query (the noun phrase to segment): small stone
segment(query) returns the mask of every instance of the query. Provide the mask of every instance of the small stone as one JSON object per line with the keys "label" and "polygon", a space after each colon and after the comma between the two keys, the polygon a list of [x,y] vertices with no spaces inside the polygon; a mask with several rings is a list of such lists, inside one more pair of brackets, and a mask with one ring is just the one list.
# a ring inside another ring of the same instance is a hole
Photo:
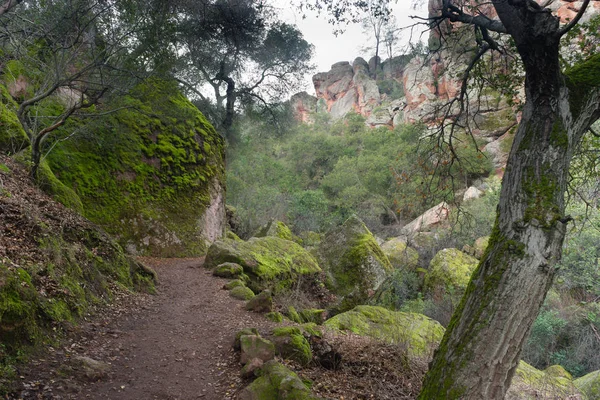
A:
{"label": "small stone", "polygon": [[229,293],[231,297],[241,300],[249,300],[253,298],[255,296],[253,291],[247,287],[243,286],[238,286],[234,288],[229,292]]}
{"label": "small stone", "polygon": [[275,347],[273,343],[261,337],[253,335],[244,335],[240,337],[241,354],[240,355],[240,363],[245,364],[256,357],[264,362],[274,359],[275,353]]}
{"label": "small stone", "polygon": [[264,363],[262,359],[256,358],[254,358],[248,362],[242,369],[240,373],[240,376],[245,379],[251,378],[251,377],[255,376],[257,371],[262,367]]}
{"label": "small stone", "polygon": [[273,307],[273,301],[271,293],[269,290],[265,290],[259,294],[248,301],[246,305],[246,310],[262,313],[271,312]]}
{"label": "small stone", "polygon": [[213,275],[224,278],[234,278],[239,276],[243,274],[243,267],[235,263],[227,262],[221,264],[217,266],[213,272]]}

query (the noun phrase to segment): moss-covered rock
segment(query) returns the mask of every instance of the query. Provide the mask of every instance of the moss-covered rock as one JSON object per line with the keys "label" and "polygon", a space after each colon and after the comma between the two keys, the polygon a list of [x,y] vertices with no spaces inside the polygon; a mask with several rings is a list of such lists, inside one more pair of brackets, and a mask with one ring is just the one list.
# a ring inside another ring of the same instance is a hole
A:
{"label": "moss-covered rock", "polygon": [[265,224],[252,236],[257,237],[262,237],[271,236],[278,237],[282,239],[298,242],[299,240],[291,231],[289,227],[282,222],[276,220],[272,220]]}
{"label": "moss-covered rock", "polygon": [[265,362],[274,358],[275,354],[275,347],[272,342],[259,336],[253,335],[241,335],[239,340],[240,344],[240,363],[245,364],[253,359],[259,359]]}
{"label": "moss-covered rock", "polygon": [[244,282],[243,281],[239,279],[235,279],[225,284],[223,287],[226,290],[230,290],[236,287],[241,286],[246,286]]}
{"label": "moss-covered rock", "polygon": [[285,314],[290,320],[297,323],[301,323],[303,322],[302,319],[294,306],[288,306],[288,308]]}
{"label": "moss-covered rock", "polygon": [[319,399],[311,394],[310,390],[298,376],[298,375],[280,363],[274,361],[270,361],[264,364],[260,372],[261,376],[254,381],[241,392],[238,397],[241,400],[316,400]]}
{"label": "moss-covered rock", "polygon": [[229,263],[224,263],[217,266],[213,271],[213,275],[218,277],[227,278],[233,278],[238,277],[243,274],[243,267],[240,265],[235,263],[231,263],[227,262]]}
{"label": "moss-covered rock", "polygon": [[589,373],[589,374],[574,380],[574,383],[577,388],[588,397],[588,400],[595,400],[600,399],[600,370]]}
{"label": "moss-covered rock", "polygon": [[273,236],[259,238],[252,238],[246,242],[228,239],[218,240],[210,246],[204,265],[209,269],[226,262],[232,262],[241,265],[249,278],[248,286],[257,292],[269,288],[276,293],[284,288],[290,287],[300,276],[305,275],[315,274],[321,271],[314,257],[299,245],[293,242]]}
{"label": "moss-covered rock", "polygon": [[[59,180],[75,190],[83,203],[84,215],[118,237],[123,246],[133,253],[158,256],[193,256],[205,254],[210,242],[224,234],[225,220],[223,181],[224,175],[224,141],[193,104],[179,92],[176,83],[156,80],[151,80],[140,85],[127,96],[120,97],[105,106],[120,110],[101,119],[88,119],[83,133],[58,143],[48,155],[50,167]],[[56,135],[66,134],[83,122],[70,121],[65,128],[57,131]]]}
{"label": "moss-covered rock", "polygon": [[387,257],[394,268],[399,269],[412,271],[417,267],[419,258],[418,252],[407,245],[407,241],[402,237],[396,237],[387,241],[381,245],[381,249]]}
{"label": "moss-covered rock", "polygon": [[233,346],[234,349],[239,351],[241,347],[241,342],[240,344],[241,337],[245,335],[256,336],[261,336],[256,328],[244,328],[236,333],[234,341]]}
{"label": "moss-covered rock", "polygon": [[310,345],[300,329],[296,327],[282,327],[273,329],[273,341],[275,345],[277,353],[283,358],[293,360],[303,365],[308,365],[312,360],[312,353]]}
{"label": "moss-covered rock", "polygon": [[275,311],[276,312],[270,312],[265,315],[265,317],[269,320],[273,322],[279,323],[283,322],[284,317],[282,316],[284,315],[279,312]]}
{"label": "moss-covered rock", "polygon": [[265,290],[260,293],[248,301],[245,307],[247,311],[252,311],[260,313],[264,313],[271,312],[273,307],[273,299],[270,290]]}
{"label": "moss-covered rock", "polygon": [[372,337],[390,343],[405,345],[409,356],[423,358],[427,358],[438,345],[444,335],[444,329],[438,322],[420,314],[390,311],[382,307],[374,306],[357,306],[352,310],[337,315],[325,322],[324,326],[333,329],[342,331],[347,330],[359,335]]}
{"label": "moss-covered rock", "polygon": [[438,252],[431,261],[429,268],[425,276],[424,287],[427,292],[431,293],[435,296],[441,296],[445,293],[450,293],[458,297],[462,295],[470,279],[470,276],[477,266],[478,260],[473,257],[466,254],[457,249],[451,248],[445,249]]}
{"label": "moss-covered rock", "polygon": [[237,286],[230,290],[229,295],[230,293],[230,296],[236,299],[243,300],[247,301],[255,297],[255,295],[253,291],[249,288],[245,286]]}
{"label": "moss-covered rock", "polygon": [[342,298],[337,308],[340,312],[350,309],[359,304],[364,304],[375,292],[379,286],[392,271],[393,267],[377,243],[376,239],[363,223],[354,215],[348,219],[343,225],[327,233],[320,245],[318,251],[319,264],[324,268],[328,278],[328,286],[333,292]]}
{"label": "moss-covered rock", "polygon": [[15,101],[13,100],[5,86],[0,84],[0,154],[15,154],[29,146],[30,142],[17,117],[16,112],[18,107]]}
{"label": "moss-covered rock", "polygon": [[301,323],[312,323],[320,325],[326,320],[327,315],[327,311],[324,309],[304,309],[299,312]]}
{"label": "moss-covered rock", "polygon": [[567,372],[563,370],[567,374],[558,373],[558,366],[550,367],[550,371],[541,371],[522,361],[520,361],[514,377],[506,395],[506,400],[524,400],[547,399],[552,400],[575,399],[581,400],[585,399],[575,385]]}

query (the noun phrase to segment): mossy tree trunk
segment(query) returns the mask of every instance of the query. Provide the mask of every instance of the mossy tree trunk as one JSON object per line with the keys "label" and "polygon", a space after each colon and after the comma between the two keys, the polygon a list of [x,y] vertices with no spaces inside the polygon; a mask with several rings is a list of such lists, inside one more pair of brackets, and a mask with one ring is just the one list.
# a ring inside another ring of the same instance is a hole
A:
{"label": "mossy tree trunk", "polygon": [[462,300],[435,355],[425,380],[419,399],[503,399],[517,367],[523,346],[555,275],[569,217],[565,215],[564,193],[567,186],[569,165],[575,148],[592,123],[600,117],[600,55],[595,56],[565,74],[561,73],[559,62],[560,37],[564,34],[557,19],[549,13],[531,9],[530,1],[512,2],[493,0],[494,5],[506,31],[515,41],[526,72],[526,101],[504,176],[496,221],[488,248],[472,277]]}

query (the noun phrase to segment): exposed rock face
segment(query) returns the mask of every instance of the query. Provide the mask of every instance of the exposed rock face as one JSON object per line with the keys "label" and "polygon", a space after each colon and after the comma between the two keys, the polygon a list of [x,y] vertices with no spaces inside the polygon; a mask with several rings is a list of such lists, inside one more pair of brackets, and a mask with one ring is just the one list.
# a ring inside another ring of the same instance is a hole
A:
{"label": "exposed rock face", "polygon": [[319,73],[313,76],[313,82],[318,99],[324,99],[326,106],[326,111],[329,112],[333,119],[340,119],[350,112],[355,111],[364,115],[370,115],[373,108],[382,102],[376,82],[369,76],[369,65],[363,58],[357,58],[351,67],[349,62],[339,62],[333,65],[330,71]]}
{"label": "exposed rock face", "polygon": [[317,110],[317,103],[318,99],[314,96],[311,95],[306,92],[300,92],[292,96],[290,100],[290,104],[292,108],[294,116],[296,120],[305,123],[310,123],[314,122],[313,115]]}

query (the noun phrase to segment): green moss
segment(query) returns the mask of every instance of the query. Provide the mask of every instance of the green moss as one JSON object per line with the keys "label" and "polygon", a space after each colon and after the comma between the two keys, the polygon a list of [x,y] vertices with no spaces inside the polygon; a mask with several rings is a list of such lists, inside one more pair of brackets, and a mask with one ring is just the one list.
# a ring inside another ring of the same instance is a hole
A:
{"label": "green moss", "polygon": [[381,249],[392,265],[395,269],[413,270],[417,267],[419,258],[418,252],[407,245],[406,241],[401,236],[396,238],[393,238],[385,242],[381,247]]}
{"label": "green moss", "polygon": [[411,357],[428,357],[444,336],[444,328],[437,322],[423,315],[412,313],[396,312],[388,310],[382,307],[372,306],[357,306],[352,310],[337,315],[323,323],[326,327],[338,330],[348,330],[356,334],[375,338],[390,343],[405,345],[407,349],[407,354]]}
{"label": "green moss", "polygon": [[224,278],[232,278],[240,276],[243,272],[243,268],[240,264],[229,263],[223,263],[216,267],[213,271],[213,275]]}
{"label": "green moss", "polygon": [[304,323],[314,323],[319,325],[323,323],[325,319],[326,310],[322,309],[302,309],[299,314],[303,324]]}
{"label": "green moss", "polygon": [[269,288],[276,293],[287,287],[291,286],[300,275],[315,274],[320,272],[320,268],[312,255],[296,243],[276,237],[270,236],[259,238],[252,238],[247,242],[228,239],[221,240],[213,243],[209,249],[204,265],[209,269],[226,262],[232,262],[241,265],[249,278],[248,285],[253,289],[260,291]]}
{"label": "green moss", "polygon": [[276,349],[282,358],[296,361],[302,365],[308,365],[312,360],[312,353],[310,345],[300,329],[293,327],[282,327],[273,329],[273,335],[280,339],[275,339]]}
{"label": "green moss", "polygon": [[586,375],[575,380],[574,381],[575,386],[582,392],[587,395],[589,400],[596,399],[600,399],[600,371],[595,371]]}
{"label": "green moss", "polygon": [[338,307],[340,311],[348,310],[358,304],[364,304],[389,274],[393,273],[393,267],[377,243],[374,236],[358,218],[354,216],[346,221],[342,226],[331,231],[327,234],[321,243],[318,253],[320,263],[324,267],[327,274],[329,288],[336,294],[340,295],[342,299]]}
{"label": "green moss", "polygon": [[45,160],[40,163],[38,174],[38,179],[40,188],[53,197],[57,201],[67,207],[72,209],[81,214],[84,213],[83,205],[81,200],[74,190],[64,184],[58,179],[56,177]]}
{"label": "green moss", "polygon": [[520,361],[510,387],[507,394],[508,398],[532,399],[547,398],[563,399],[570,398],[580,398],[578,391],[574,385],[571,376],[559,366],[555,366],[551,367],[545,371],[541,371],[522,361]]}
{"label": "green moss", "polygon": [[302,319],[297,311],[294,306],[289,306],[287,310],[286,316],[292,321],[297,323],[301,323],[303,322]]}
{"label": "green moss", "polygon": [[302,380],[293,372],[283,365],[275,361],[270,361],[265,363],[261,370],[261,376],[244,389],[240,394],[240,398],[248,398],[260,400],[268,400],[284,398],[291,400],[317,400],[317,398],[310,394],[310,390]]}
{"label": "green moss", "polygon": [[566,82],[569,89],[569,99],[571,108],[571,112],[576,119],[589,99],[589,95],[591,90],[600,86],[600,53],[592,56],[584,62],[578,64],[565,72]]}
{"label": "green moss", "polygon": [[224,289],[229,290],[239,286],[245,286],[245,284],[242,280],[236,279],[234,280],[233,280],[224,285]]}
{"label": "green moss", "polygon": [[279,312],[270,312],[264,315],[269,320],[274,322],[279,323],[283,322],[283,315]]}
{"label": "green moss", "polygon": [[253,291],[249,288],[244,286],[237,286],[230,290],[230,296],[237,299],[242,300],[249,300],[256,296],[255,295]]}
{"label": "green moss", "polygon": [[429,291],[436,292],[457,292],[460,296],[469,282],[472,273],[478,265],[478,260],[454,248],[440,250],[430,262],[429,269],[425,277],[424,288]]}
{"label": "green moss", "polygon": [[7,174],[9,174],[11,172],[9,167],[4,164],[0,163],[0,173]]}
{"label": "green moss", "polygon": [[29,146],[30,142],[25,132],[16,115],[17,105],[4,86],[0,84],[0,153],[5,154],[14,154]]}
{"label": "green moss", "polygon": [[[109,107],[123,109],[96,123],[91,122],[86,126],[83,134],[57,144],[48,157],[52,169],[63,183],[75,189],[84,204],[84,215],[119,237],[122,244],[130,246],[139,253],[160,256],[189,256],[205,254],[207,247],[202,238],[202,217],[211,200],[211,194],[216,181],[224,181],[223,140],[194,105],[180,94],[175,83],[153,80],[138,86],[130,95],[119,99]],[[70,125],[63,130],[69,131]]]}

